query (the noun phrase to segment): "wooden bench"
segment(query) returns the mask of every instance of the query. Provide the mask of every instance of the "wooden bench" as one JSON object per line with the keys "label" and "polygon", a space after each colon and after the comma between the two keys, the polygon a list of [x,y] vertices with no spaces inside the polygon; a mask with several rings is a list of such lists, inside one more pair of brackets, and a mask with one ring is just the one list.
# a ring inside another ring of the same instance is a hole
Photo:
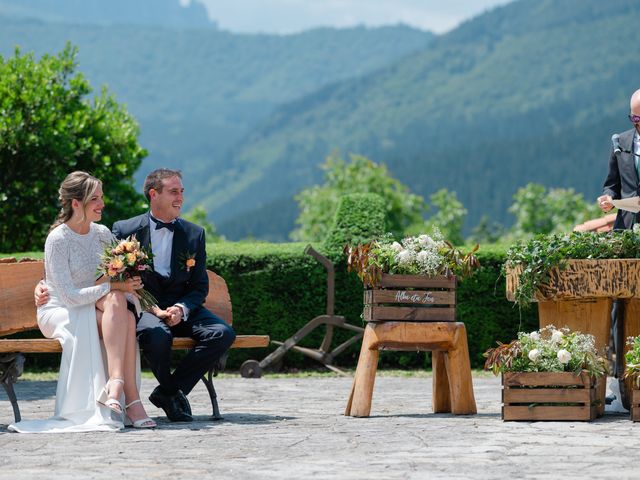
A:
{"label": "wooden bench", "polygon": [[[43,262],[35,261],[7,263],[6,258],[0,264],[0,337],[23,331],[38,330],[33,292],[36,284],[43,276]],[[21,417],[13,384],[22,373],[25,353],[41,353],[62,352],[61,346],[57,340],[44,338],[22,339],[0,338],[0,380],[12,405],[16,423]],[[232,307],[227,286],[223,278],[208,270],[209,282],[209,293],[204,304],[207,308],[231,325],[232,321]],[[211,378],[217,375],[218,371],[224,367],[224,359],[211,368],[202,379],[210,396],[214,419],[220,419],[217,397]],[[250,348],[267,347],[269,343],[269,335],[238,335],[231,348]],[[191,349],[195,343],[191,338],[174,338],[173,350]]]}

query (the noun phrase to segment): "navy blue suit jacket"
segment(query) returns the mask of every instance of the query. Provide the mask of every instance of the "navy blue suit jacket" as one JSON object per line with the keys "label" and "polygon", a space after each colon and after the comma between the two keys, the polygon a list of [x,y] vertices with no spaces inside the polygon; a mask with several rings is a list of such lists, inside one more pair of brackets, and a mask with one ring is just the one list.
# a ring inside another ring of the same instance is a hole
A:
{"label": "navy blue suit jacket", "polygon": [[[640,180],[635,165],[635,158],[633,154],[633,141],[635,130],[634,128],[624,132],[619,135],[619,142],[622,152],[615,154],[612,147],[610,156],[608,173],[603,186],[603,195],[609,195],[614,199],[619,199],[640,196]],[[635,213],[619,209],[617,215],[613,229],[631,229],[635,223],[638,223],[640,215]]]}
{"label": "navy blue suit jacket", "polygon": [[[203,228],[190,222],[177,218],[174,232],[171,256],[171,274],[169,278],[162,277],[154,272],[143,272],[142,276],[145,288],[158,300],[158,306],[163,309],[178,303],[184,304],[191,312],[202,307],[209,289],[206,267],[205,233]],[[119,240],[134,234],[144,248],[151,252],[149,212],[126,220],[119,221],[113,224],[113,233]],[[185,263],[186,257],[195,255],[196,264],[187,271],[187,267]]]}

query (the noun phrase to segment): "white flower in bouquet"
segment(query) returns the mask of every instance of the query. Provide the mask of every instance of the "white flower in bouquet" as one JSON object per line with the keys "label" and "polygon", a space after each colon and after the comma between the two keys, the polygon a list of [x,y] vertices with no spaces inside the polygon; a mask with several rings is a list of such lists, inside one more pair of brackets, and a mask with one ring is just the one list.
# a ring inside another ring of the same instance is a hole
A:
{"label": "white flower in bouquet", "polygon": [[538,359],[540,355],[540,351],[537,349],[532,349],[528,354],[528,358],[533,362],[535,363]]}
{"label": "white flower in bouquet", "polygon": [[391,244],[391,249],[395,251],[396,252],[401,252],[403,249],[402,245],[399,242],[395,241]]}
{"label": "white flower in bouquet", "polygon": [[396,255],[396,258],[399,264],[409,264],[413,261],[414,257],[414,253],[407,249],[405,249],[401,251]]}
{"label": "white flower in bouquet", "polygon": [[426,234],[422,234],[418,236],[418,241],[421,245],[426,246],[433,246],[437,243],[428,235]]}
{"label": "white flower in bouquet", "polygon": [[551,342],[558,343],[562,340],[563,336],[564,336],[562,332],[558,330],[554,330],[551,335]]}
{"label": "white flower in bouquet", "polygon": [[637,235],[640,234],[640,224],[637,223],[633,225],[633,230],[632,228],[633,233]]}
{"label": "white flower in bouquet", "polygon": [[540,335],[538,331],[534,331],[529,334],[530,339],[534,341],[536,341],[540,340]]}
{"label": "white flower in bouquet", "polygon": [[564,349],[560,349],[557,353],[557,357],[559,362],[566,365],[570,362],[571,358],[572,358],[571,353]]}

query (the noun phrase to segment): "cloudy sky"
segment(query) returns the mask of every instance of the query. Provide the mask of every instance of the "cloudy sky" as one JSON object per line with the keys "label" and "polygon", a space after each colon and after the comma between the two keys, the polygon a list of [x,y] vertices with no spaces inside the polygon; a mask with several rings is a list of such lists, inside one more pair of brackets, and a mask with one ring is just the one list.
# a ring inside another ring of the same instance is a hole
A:
{"label": "cloudy sky", "polygon": [[[495,6],[507,4],[512,0],[196,0],[206,5],[210,17],[217,22],[221,29],[237,32],[254,33],[294,33],[311,28],[324,26],[343,27],[358,25],[376,26],[401,23],[437,33],[446,32],[465,20]],[[195,0],[180,0],[183,4]]]}

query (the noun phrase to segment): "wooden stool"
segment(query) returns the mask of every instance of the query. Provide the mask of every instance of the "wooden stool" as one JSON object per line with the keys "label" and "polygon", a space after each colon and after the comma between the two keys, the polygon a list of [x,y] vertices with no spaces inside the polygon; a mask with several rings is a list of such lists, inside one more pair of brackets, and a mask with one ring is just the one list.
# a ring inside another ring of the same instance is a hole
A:
{"label": "wooden stool", "polygon": [[369,417],[380,348],[409,351],[424,350],[432,352],[433,381],[433,413],[473,414],[477,413],[472,381],[465,324],[455,321],[455,295],[456,277],[443,277],[429,278],[421,276],[397,275],[383,275],[379,286],[365,291],[365,304],[364,319],[369,322],[366,326],[357,368],[346,410],[345,416]]}
{"label": "wooden stool", "polygon": [[379,355],[379,349],[386,348],[404,350],[425,350],[432,351],[433,375],[433,413],[473,414],[477,413],[472,382],[465,324],[457,322],[384,322],[382,323],[369,323],[366,327],[357,368],[345,414],[349,416],[366,417],[370,415],[373,391]]}

